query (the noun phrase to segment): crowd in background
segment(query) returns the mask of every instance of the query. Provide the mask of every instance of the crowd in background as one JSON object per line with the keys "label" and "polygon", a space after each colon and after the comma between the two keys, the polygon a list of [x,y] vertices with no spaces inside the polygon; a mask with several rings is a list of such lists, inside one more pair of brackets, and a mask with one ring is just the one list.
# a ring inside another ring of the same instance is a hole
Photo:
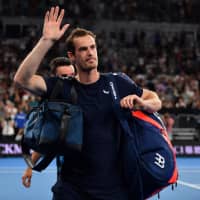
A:
{"label": "crowd in background", "polygon": [[[151,31],[150,33],[140,30],[133,31],[132,37],[127,37],[126,29],[122,29],[117,32],[111,31],[109,33],[101,30],[96,32],[99,55],[99,69],[101,72],[114,71],[112,72],[122,71],[129,75],[137,84],[150,89],[156,91],[162,100],[163,104],[163,109],[182,109],[193,111],[200,111],[200,34],[191,35],[184,31],[171,33],[160,30]],[[11,136],[16,140],[20,139],[17,135],[24,122],[25,116],[38,99],[34,96],[22,90],[13,86],[13,77],[20,63],[28,52],[31,50],[41,35],[41,31],[37,26],[29,25],[23,33],[13,40],[6,34],[0,31],[1,36],[0,47],[0,112],[1,134]],[[77,23],[82,18],[90,20],[111,19],[111,20],[117,16],[116,20],[135,20],[135,19],[159,21],[155,19],[170,21],[191,21],[198,12],[194,14],[190,9],[195,9],[194,5],[200,4],[196,1],[186,0],[178,1],[174,0],[162,1],[125,1],[119,0],[111,2],[97,0],[88,2],[72,0],[67,1],[59,0],[61,6],[67,8],[66,13]],[[17,16],[25,15],[26,16],[40,16],[46,6],[51,4],[55,4],[55,1],[42,1],[38,4],[34,1],[15,1],[16,6],[9,6],[13,1],[5,0],[1,0],[0,15]],[[63,37],[47,55],[41,64],[39,74],[49,75],[50,69],[48,64],[52,58],[59,56],[65,56],[65,46]],[[165,8],[170,9],[177,9],[181,12],[171,12],[172,14],[168,16],[163,12]],[[21,119],[20,126],[17,117]],[[143,9],[148,10],[145,15]],[[94,8],[94,2],[98,3]],[[96,17],[92,18],[96,12]],[[113,6],[105,6],[108,4]]]}
{"label": "crowd in background", "polygon": [[0,0],[0,14],[10,16],[43,16],[44,8],[54,5],[59,5],[65,9],[69,17],[79,20],[81,18],[93,20],[103,19],[120,20],[132,20],[149,21],[153,21],[182,22],[199,23],[200,18],[199,16],[200,2],[197,0],[167,0],[163,1],[157,0],[125,0],[117,0],[113,1],[105,0],[104,1],[98,0],[88,0],[87,3],[83,0],[44,0],[38,1],[32,0],[26,1],[14,0],[16,1],[8,0]]}

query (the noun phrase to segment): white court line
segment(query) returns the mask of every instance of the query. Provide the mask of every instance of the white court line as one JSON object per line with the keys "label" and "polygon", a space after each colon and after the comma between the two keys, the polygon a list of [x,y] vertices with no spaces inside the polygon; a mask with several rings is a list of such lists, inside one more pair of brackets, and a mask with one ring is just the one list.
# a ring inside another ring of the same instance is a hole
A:
{"label": "white court line", "polygon": [[180,174],[180,172],[183,173],[200,173],[200,169],[186,169],[182,170],[178,170],[179,172]]}
{"label": "white court line", "polygon": [[179,185],[180,184],[194,189],[200,190],[200,186],[198,185],[193,184],[179,180],[177,181]]}
{"label": "white court line", "polygon": [[[0,174],[13,174],[21,173],[27,168],[25,167],[0,167]],[[53,167],[49,167],[49,168],[41,172],[41,173],[54,173],[56,172],[56,168]],[[32,171],[35,173],[40,173],[40,172]]]}
{"label": "white court line", "polygon": [[[0,170],[9,169],[9,170],[13,170],[17,169],[18,170],[23,169],[28,166],[26,165],[22,167],[20,166],[21,167],[17,167],[13,166],[15,167],[7,166],[0,167]],[[51,167],[51,166],[47,168],[47,170],[50,169],[56,169],[56,165],[55,167]]]}

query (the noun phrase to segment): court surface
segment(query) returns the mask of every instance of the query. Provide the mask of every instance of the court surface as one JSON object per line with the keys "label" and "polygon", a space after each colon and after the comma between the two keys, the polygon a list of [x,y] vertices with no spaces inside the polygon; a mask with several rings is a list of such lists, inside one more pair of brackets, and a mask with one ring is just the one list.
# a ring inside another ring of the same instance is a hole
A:
{"label": "court surface", "polygon": [[[42,173],[36,172],[33,174],[31,187],[27,189],[22,185],[21,181],[21,177],[26,166],[25,161],[21,158],[0,158],[0,200],[37,200],[35,199],[44,200],[51,200],[52,195],[51,191],[51,187],[54,183],[56,179],[56,172],[55,161],[44,171]],[[177,158],[177,162],[179,171],[179,179],[177,188],[172,191],[171,187],[164,189],[160,194],[160,200],[200,200],[200,158]],[[157,194],[149,200],[154,200],[158,199]]]}

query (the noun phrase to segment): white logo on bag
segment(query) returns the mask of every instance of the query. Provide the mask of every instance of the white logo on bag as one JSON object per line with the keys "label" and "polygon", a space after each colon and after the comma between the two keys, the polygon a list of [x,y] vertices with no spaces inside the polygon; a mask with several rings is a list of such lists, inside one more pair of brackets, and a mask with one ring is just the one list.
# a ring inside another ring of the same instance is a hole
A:
{"label": "white logo on bag", "polygon": [[155,157],[155,161],[154,162],[158,167],[163,168],[165,167],[165,158],[161,155],[158,153],[156,153]]}
{"label": "white logo on bag", "polygon": [[110,92],[111,91],[105,90],[103,88],[103,93],[105,94],[109,94]]}

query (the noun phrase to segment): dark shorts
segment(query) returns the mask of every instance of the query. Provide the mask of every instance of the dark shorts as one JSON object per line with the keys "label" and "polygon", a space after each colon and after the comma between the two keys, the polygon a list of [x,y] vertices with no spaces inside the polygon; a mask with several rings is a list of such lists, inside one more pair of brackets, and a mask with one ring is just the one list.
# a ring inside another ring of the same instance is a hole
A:
{"label": "dark shorts", "polygon": [[78,188],[67,182],[64,182],[60,180],[52,187],[53,196],[53,200],[129,200],[127,190],[125,189],[119,188],[121,189],[116,189],[113,191],[105,192],[107,191],[101,191],[87,190],[83,191]]}

